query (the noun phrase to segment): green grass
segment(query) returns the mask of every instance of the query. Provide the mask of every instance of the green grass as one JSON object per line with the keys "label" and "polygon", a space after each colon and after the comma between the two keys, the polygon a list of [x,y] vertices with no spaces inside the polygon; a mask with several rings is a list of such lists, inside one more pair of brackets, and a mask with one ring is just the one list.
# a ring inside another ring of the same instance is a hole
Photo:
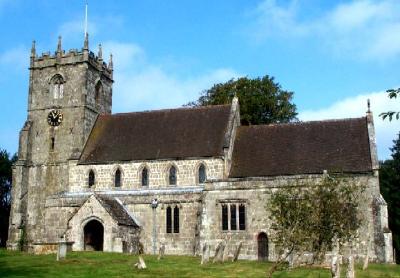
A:
{"label": "green grass", "polygon": [[[24,253],[7,251],[0,248],[0,278],[17,277],[33,277],[37,278],[44,277],[127,277],[189,277],[194,278],[199,277],[203,278],[208,277],[265,277],[266,272],[272,264],[253,261],[239,261],[235,263],[230,262],[222,264],[209,264],[201,266],[199,257],[179,256],[167,256],[159,262],[155,256],[144,256],[148,269],[144,270],[136,270],[133,265],[137,262],[137,256],[123,254],[94,252],[75,252],[69,253],[67,259],[59,262],[56,261],[55,255],[31,255]],[[356,270],[357,277],[400,277],[400,266],[392,265],[388,265],[370,264],[368,271],[361,271],[358,267]],[[324,269],[312,268],[300,268],[289,272],[285,271],[275,273],[273,278],[286,277],[319,278],[330,277],[330,272]]]}

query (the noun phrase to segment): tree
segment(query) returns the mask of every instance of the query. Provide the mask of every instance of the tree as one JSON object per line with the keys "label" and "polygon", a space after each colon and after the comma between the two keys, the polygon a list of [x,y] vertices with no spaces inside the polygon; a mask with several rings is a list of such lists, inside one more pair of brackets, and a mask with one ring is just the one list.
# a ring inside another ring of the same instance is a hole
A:
{"label": "tree", "polygon": [[189,106],[199,106],[225,104],[230,104],[235,94],[239,99],[242,124],[246,125],[267,124],[281,122],[285,123],[296,119],[296,106],[292,103],[293,93],[282,89],[280,85],[274,81],[274,78],[267,75],[261,78],[250,79],[246,77],[242,77],[235,80],[232,79],[225,83],[216,84],[210,89],[203,91],[198,100],[187,104]]}
{"label": "tree", "polygon": [[[393,118],[394,116],[398,121],[400,118],[400,111],[387,111],[389,112],[384,112],[379,115],[380,116],[381,116],[384,121],[387,117],[388,118],[390,122]],[[400,97],[400,88],[396,89],[391,89],[387,90],[388,95],[390,99],[397,98],[399,95]]]}
{"label": "tree", "polygon": [[386,201],[388,206],[389,222],[389,227],[392,232],[393,238],[393,245],[395,249],[396,259],[396,263],[400,264],[400,132],[397,139],[393,140],[394,146],[390,149],[392,152],[392,159],[387,160],[381,163],[380,174],[380,183],[381,191],[382,195]]}
{"label": "tree", "polygon": [[293,263],[296,256],[300,256],[306,252],[313,254],[312,264],[318,264],[322,263],[325,253],[347,243],[351,243],[356,236],[362,221],[362,216],[358,208],[361,194],[364,190],[363,186],[357,184],[350,179],[326,176],[318,182],[312,181],[305,182],[297,181],[276,191],[268,201],[267,207],[272,225],[271,226],[273,233],[270,237],[275,244],[277,260],[270,270],[269,277],[290,257]]}
{"label": "tree", "polygon": [[5,150],[0,149],[0,246],[4,247],[8,236],[8,226],[10,210],[11,200],[11,195],[12,173],[12,164],[17,160],[16,155],[10,158],[9,153]]}

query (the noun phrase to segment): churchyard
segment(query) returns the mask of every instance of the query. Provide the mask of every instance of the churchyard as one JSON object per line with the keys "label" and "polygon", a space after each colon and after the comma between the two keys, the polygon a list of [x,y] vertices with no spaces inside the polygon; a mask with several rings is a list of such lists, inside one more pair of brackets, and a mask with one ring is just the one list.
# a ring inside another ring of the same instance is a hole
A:
{"label": "churchyard", "polygon": [[[273,264],[268,262],[248,261],[241,261],[233,262],[200,264],[200,257],[182,256],[166,256],[159,260],[154,256],[147,255],[143,257],[147,265],[146,269],[138,270],[133,265],[138,262],[138,256],[114,253],[96,252],[70,252],[64,260],[56,261],[56,255],[32,255],[25,253],[0,249],[0,277],[4,278],[19,277],[33,277],[37,278],[46,277],[127,277],[208,277],[265,277],[268,270]],[[356,265],[356,277],[383,277],[388,278],[400,277],[400,266],[387,264],[370,264],[367,270],[362,271],[360,265]],[[289,271],[277,271],[273,277],[303,277],[307,278],[320,277],[331,277],[329,270],[325,269],[304,267]],[[343,265],[342,270],[342,277],[345,277]]]}

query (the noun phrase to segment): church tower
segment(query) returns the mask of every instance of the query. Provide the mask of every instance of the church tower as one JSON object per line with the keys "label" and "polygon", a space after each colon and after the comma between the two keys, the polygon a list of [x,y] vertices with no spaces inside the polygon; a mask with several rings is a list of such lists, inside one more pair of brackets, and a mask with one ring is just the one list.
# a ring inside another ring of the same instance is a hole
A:
{"label": "church tower", "polygon": [[83,47],[80,51],[73,49],[66,52],[62,49],[61,37],[59,37],[57,48],[54,54],[48,52],[38,56],[33,42],[30,56],[28,104],[27,119],[20,133],[18,159],[13,170],[13,187],[8,246],[14,248],[25,246],[32,248],[36,241],[35,234],[41,234],[46,239],[45,207],[47,197],[68,190],[68,164],[78,159],[93,125],[99,114],[110,114],[112,106],[113,65],[111,56],[108,64],[103,61],[102,49],[100,44],[97,56],[89,50],[88,36],[86,33]]}

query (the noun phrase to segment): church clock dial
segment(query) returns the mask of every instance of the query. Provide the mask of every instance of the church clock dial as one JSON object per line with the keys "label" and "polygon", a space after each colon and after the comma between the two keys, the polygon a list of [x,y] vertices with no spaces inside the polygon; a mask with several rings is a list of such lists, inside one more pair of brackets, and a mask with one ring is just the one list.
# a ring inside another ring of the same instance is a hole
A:
{"label": "church clock dial", "polygon": [[51,110],[48,115],[47,120],[49,125],[54,126],[59,126],[61,123],[63,119],[63,114],[58,110]]}

